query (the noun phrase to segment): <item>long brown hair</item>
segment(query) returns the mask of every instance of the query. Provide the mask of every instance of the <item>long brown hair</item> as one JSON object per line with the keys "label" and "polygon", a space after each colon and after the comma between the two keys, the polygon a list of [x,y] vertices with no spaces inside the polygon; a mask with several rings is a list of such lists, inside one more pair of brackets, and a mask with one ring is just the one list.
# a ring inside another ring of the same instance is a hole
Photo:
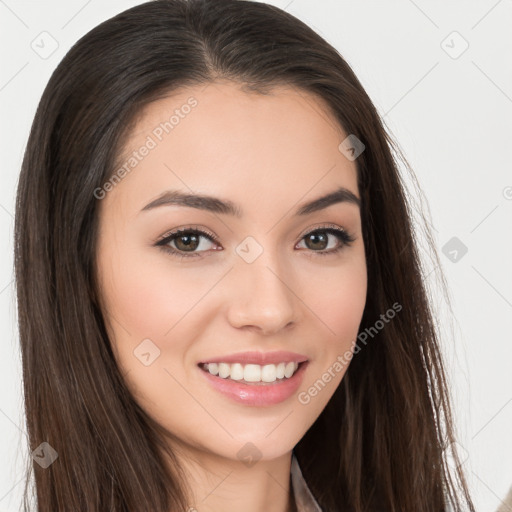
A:
{"label": "long brown hair", "polygon": [[[34,470],[38,511],[155,511],[186,510],[183,475],[161,432],[129,394],[114,358],[104,324],[94,268],[98,219],[98,200],[93,192],[111,177],[124,139],[145,105],[180,88],[221,78],[233,80],[262,95],[276,85],[287,85],[324,99],[345,132],[356,136],[366,147],[356,161],[368,276],[368,296],[359,331],[369,330],[392,304],[399,303],[402,311],[355,354],[342,382],[319,417],[294,449],[309,486],[324,511],[446,512],[448,499],[456,510],[474,510],[461,467],[450,469],[443,452],[455,439],[448,387],[430,302],[412,224],[412,209],[399,168],[399,151],[358,79],[339,53],[310,28],[290,14],[267,4],[236,0],[154,0],[123,12],[90,31],[71,48],[49,80],[38,106],[25,153],[17,193],[15,237],[15,264],[26,417],[31,452],[46,441],[58,454],[58,459],[46,469],[30,460],[24,499],[25,510],[29,508],[28,479]],[[164,449],[173,463],[164,459]]]}

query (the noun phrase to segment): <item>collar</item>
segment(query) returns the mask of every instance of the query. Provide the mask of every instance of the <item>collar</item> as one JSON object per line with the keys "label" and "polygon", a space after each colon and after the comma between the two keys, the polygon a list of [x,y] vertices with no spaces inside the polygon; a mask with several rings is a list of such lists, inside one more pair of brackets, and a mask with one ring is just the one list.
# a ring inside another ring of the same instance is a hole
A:
{"label": "collar", "polygon": [[295,502],[297,507],[297,512],[322,512],[321,508],[313,496],[303,476],[297,459],[294,452],[292,450],[291,475],[291,484],[294,495]]}

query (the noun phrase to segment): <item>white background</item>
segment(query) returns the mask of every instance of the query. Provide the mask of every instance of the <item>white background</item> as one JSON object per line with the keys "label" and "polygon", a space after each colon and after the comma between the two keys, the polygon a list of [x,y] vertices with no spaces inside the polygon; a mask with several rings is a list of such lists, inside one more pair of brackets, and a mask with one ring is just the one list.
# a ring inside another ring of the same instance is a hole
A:
{"label": "white background", "polygon": [[[450,313],[437,289],[433,289],[450,377],[464,466],[478,511],[495,511],[512,483],[512,221],[512,0],[450,2],[418,0],[389,1],[303,0],[276,0],[267,2],[285,9],[315,29],[345,57],[366,89],[413,168],[428,203],[422,206],[428,215],[450,291],[454,316]],[[35,110],[48,78],[72,44],[100,22],[140,2],[112,0],[105,2],[90,0],[52,1],[0,0],[0,99],[1,139],[0,235],[0,315],[2,330],[0,357],[0,512],[18,511],[21,497],[24,461],[28,455],[21,389],[21,362],[16,323],[16,311],[12,263],[15,189],[26,141]],[[47,31],[59,44],[55,52],[44,60],[32,48]],[[441,250],[455,236],[468,248],[468,252],[454,263]],[[436,275],[436,267],[425,262],[429,281]],[[470,46],[459,56],[466,43]]]}

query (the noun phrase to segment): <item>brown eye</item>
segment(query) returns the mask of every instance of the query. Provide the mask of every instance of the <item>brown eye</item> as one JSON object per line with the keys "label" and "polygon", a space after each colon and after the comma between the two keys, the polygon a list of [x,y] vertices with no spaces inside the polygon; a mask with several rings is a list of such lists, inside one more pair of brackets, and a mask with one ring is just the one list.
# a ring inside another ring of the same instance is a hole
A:
{"label": "brown eye", "polygon": [[308,234],[305,238],[307,242],[308,240],[312,243],[309,244],[306,242],[306,245],[308,245],[308,248],[312,249],[325,250],[326,246],[328,242],[328,237],[325,233],[319,232],[315,232],[310,234]]}
{"label": "brown eye", "polygon": [[181,234],[173,238],[174,242],[178,250],[190,251],[194,251],[199,245],[199,239],[202,237],[195,234]]}
{"label": "brown eye", "polygon": [[[314,253],[321,255],[333,254],[336,253],[345,247],[349,245],[356,239],[344,230],[336,228],[329,227],[327,228],[318,228],[304,235],[303,240],[305,241],[306,247]],[[339,242],[338,246],[327,250],[327,248],[329,241],[329,234],[337,238]]]}
{"label": "brown eye", "polygon": [[186,257],[200,256],[201,251],[202,252],[208,251],[207,242],[203,243],[200,241],[204,239],[210,242],[215,242],[213,234],[197,229],[185,228],[187,229],[180,229],[170,233],[156,244],[171,254]]}

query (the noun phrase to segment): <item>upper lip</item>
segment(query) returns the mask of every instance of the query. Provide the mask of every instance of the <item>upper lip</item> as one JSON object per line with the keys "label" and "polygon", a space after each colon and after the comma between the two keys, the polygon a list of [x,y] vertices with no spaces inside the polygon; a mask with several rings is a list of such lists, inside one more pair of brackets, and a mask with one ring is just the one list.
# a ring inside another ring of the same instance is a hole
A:
{"label": "upper lip", "polygon": [[263,365],[270,364],[277,364],[283,362],[295,362],[300,363],[308,360],[308,357],[304,355],[287,351],[260,352],[254,351],[249,352],[244,352],[215,357],[203,360],[198,364],[211,363],[234,363]]}

